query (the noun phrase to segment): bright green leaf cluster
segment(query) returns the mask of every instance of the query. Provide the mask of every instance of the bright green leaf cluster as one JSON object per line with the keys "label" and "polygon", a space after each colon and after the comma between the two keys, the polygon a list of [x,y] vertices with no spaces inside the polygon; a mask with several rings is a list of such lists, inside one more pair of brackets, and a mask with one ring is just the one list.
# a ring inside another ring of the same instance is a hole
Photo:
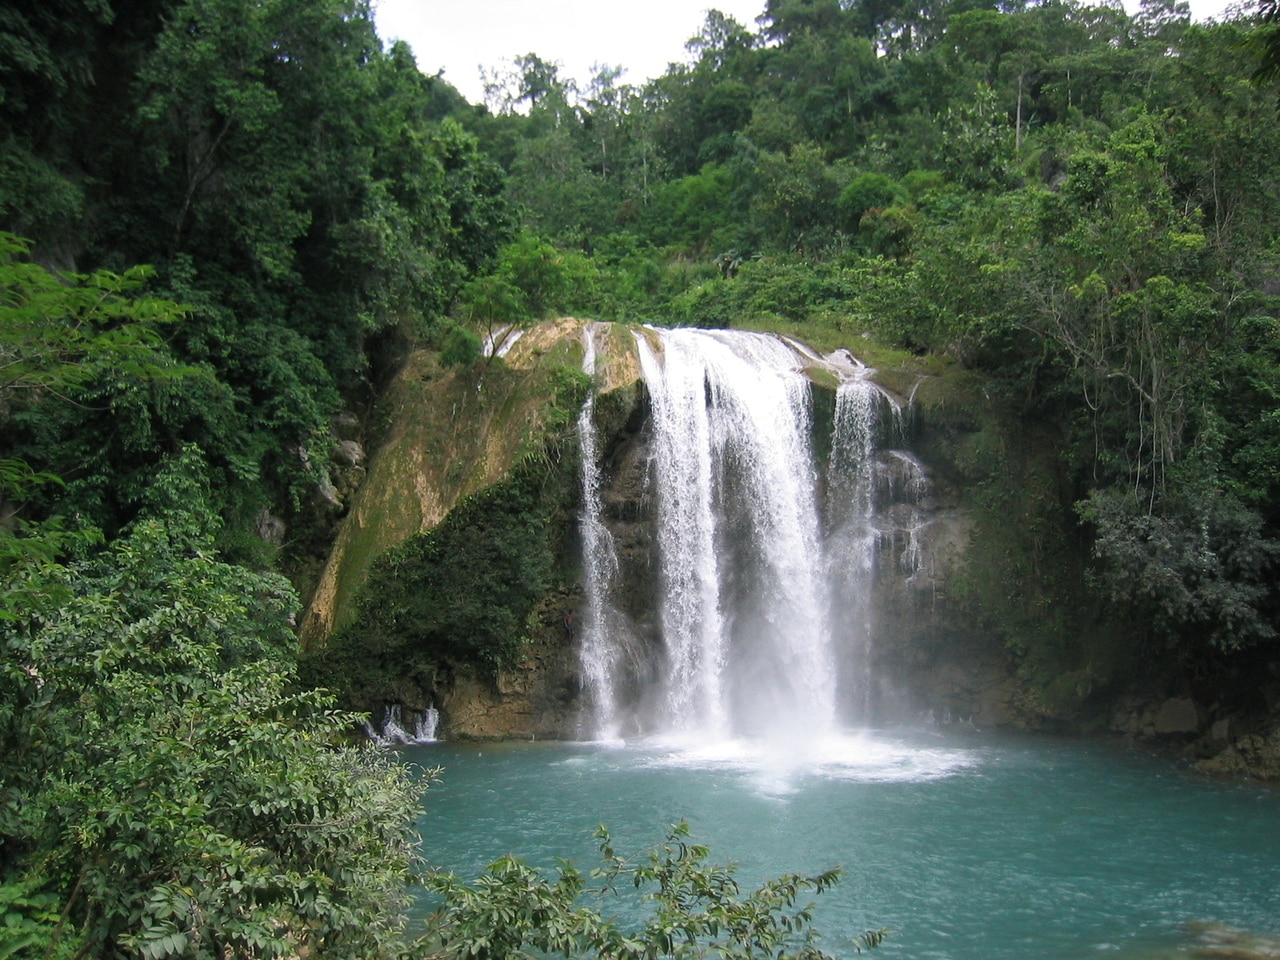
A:
{"label": "bright green leaf cluster", "polygon": [[[445,900],[432,919],[423,944],[434,957],[511,960],[557,954],[569,957],[589,955],[618,960],[655,960],[662,957],[797,960],[830,960],[813,926],[814,904],[800,901],[808,893],[820,894],[838,881],[841,872],[834,869],[812,877],[787,873],[744,893],[736,879],[734,866],[712,865],[708,847],[690,842],[687,823],[673,826],[663,842],[640,858],[628,859],[618,854],[606,829],[597,831],[603,865],[586,877],[571,864],[561,861],[553,880],[514,857],[503,857],[471,885],[447,874],[433,876],[427,885]],[[869,931],[850,944],[855,951],[881,944],[886,930]]]}

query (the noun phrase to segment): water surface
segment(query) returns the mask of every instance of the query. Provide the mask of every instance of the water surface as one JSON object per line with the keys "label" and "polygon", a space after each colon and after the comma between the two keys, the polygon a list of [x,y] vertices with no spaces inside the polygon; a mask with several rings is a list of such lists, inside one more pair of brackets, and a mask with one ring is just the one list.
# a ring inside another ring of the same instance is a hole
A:
{"label": "water surface", "polygon": [[1280,793],[1256,785],[1202,781],[1173,761],[1106,743],[918,732],[883,732],[840,735],[820,745],[782,744],[768,750],[740,740],[709,747],[675,743],[434,745],[405,749],[408,762],[444,768],[443,780],[428,792],[421,828],[431,863],[471,877],[507,852],[546,868],[565,856],[586,872],[598,862],[592,832],[606,823],[620,852],[639,851],[661,840],[668,824],[687,819],[696,841],[710,844],[715,862],[736,861],[744,883],[787,872],[845,871],[841,884],[818,900],[817,923],[829,951],[852,955],[848,940],[862,930],[889,927],[891,935],[876,957],[1002,960],[1193,956],[1206,930],[1280,935]]}

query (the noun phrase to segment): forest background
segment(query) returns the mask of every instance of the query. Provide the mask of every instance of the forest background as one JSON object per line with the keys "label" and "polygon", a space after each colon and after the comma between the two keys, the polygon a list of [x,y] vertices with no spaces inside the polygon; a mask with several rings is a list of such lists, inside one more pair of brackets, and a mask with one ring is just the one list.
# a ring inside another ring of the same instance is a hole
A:
{"label": "forest background", "polygon": [[[376,956],[403,948],[405,890],[421,860],[411,832],[418,788],[395,766],[340,742],[353,719],[298,682],[292,618],[332,532],[328,455],[346,420],[359,422],[410,348],[436,349],[443,364],[476,363],[484,333],[562,313],[630,322],[780,329],[822,347],[870,342],[972,369],[1016,416],[1059,432],[1092,558],[1091,588],[1138,653],[1200,673],[1267,670],[1276,637],[1280,543],[1280,124],[1276,123],[1277,5],[1267,1],[1227,22],[1191,25],[1185,6],[1154,0],[1132,17],[1116,4],[770,0],[753,26],[710,12],[685,61],[644,86],[625,85],[616,66],[573,80],[531,52],[493,74],[483,107],[419,71],[407,46],[381,44],[367,3],[350,0],[5,0],[0,10],[0,472],[3,609],[0,613],[0,909],[13,936],[0,956],[277,956],[322,943],[327,955]],[[703,861],[677,842],[666,853],[692,871]],[[575,949],[591,937],[570,923]]]}

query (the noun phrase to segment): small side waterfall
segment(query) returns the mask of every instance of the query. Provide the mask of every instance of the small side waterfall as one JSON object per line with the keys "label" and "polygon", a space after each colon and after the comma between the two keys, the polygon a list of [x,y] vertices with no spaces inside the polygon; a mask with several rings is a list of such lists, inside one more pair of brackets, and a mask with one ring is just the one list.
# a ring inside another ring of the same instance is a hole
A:
{"label": "small side waterfall", "polygon": [[840,672],[846,721],[866,723],[873,713],[874,681],[871,671],[871,649],[874,636],[874,589],[877,571],[887,553],[895,569],[911,577],[920,566],[920,504],[928,487],[924,471],[916,459],[899,448],[905,439],[903,410],[888,394],[863,377],[842,382],[837,391],[825,507],[827,576],[832,593],[832,614],[837,645],[843,655]]}
{"label": "small side waterfall", "polygon": [[[865,722],[873,703],[869,652],[874,630],[872,589],[877,565],[894,545],[910,564],[911,541],[898,546],[901,517],[889,515],[903,504],[919,503],[923,474],[911,456],[900,452],[902,411],[849,354],[825,358],[780,337],[750,332],[646,329],[633,334],[648,398],[646,509],[652,528],[652,609],[643,616],[651,635],[647,668],[621,670],[626,640],[611,625],[611,603],[619,562],[601,510],[601,476],[591,400],[579,423],[583,447],[581,532],[583,545],[582,667],[597,736],[614,738],[625,732],[685,734],[703,742],[742,736],[792,742],[820,739],[843,722]],[[815,461],[813,371],[838,382],[829,459]],[[595,369],[594,331],[587,328],[585,369]]]}
{"label": "small side waterfall", "polygon": [[[580,529],[583,557],[583,603],[581,619],[579,652],[587,693],[590,699],[590,727],[593,736],[614,740],[618,735],[613,677],[617,674],[619,646],[609,629],[608,602],[618,565],[612,537],[601,517],[599,451],[594,419],[595,397],[592,392],[579,414],[578,427],[581,449],[581,497]],[[583,371],[594,377],[596,360],[595,327],[589,323],[583,329],[584,349]]]}
{"label": "small side waterfall", "polygon": [[523,328],[512,326],[503,326],[487,333],[482,344],[482,357],[505,357],[526,332]]}
{"label": "small side waterfall", "polygon": [[439,718],[438,711],[433,706],[421,711],[410,711],[413,717],[411,733],[405,726],[401,704],[392,704],[385,707],[380,727],[375,725],[370,721],[365,721],[363,727],[368,738],[380,747],[391,747],[404,744],[419,744],[436,742],[436,730]]}

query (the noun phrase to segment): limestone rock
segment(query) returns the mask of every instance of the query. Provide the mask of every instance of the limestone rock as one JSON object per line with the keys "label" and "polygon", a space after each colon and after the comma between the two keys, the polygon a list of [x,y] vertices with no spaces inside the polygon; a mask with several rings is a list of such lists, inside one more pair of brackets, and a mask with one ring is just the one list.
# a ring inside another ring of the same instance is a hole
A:
{"label": "limestone rock", "polygon": [[1223,751],[1212,757],[1198,762],[1195,767],[1199,772],[1217,776],[1231,777],[1249,774],[1248,763],[1234,746],[1227,746]]}
{"label": "limestone rock", "polygon": [[353,439],[360,434],[360,421],[358,416],[350,411],[342,411],[334,417],[331,423],[331,431],[335,437],[345,440]]}
{"label": "limestone rock", "polygon": [[1196,940],[1194,956],[1227,960],[1280,960],[1280,938],[1273,935],[1241,930],[1220,924],[1203,924],[1195,926]]}
{"label": "limestone rock", "polygon": [[1154,721],[1154,734],[1159,735],[1194,733],[1199,729],[1199,720],[1195,702],[1188,698],[1170,698],[1161,705]]}
{"label": "limestone rock", "polygon": [[1265,733],[1258,733],[1238,737],[1234,743],[1213,757],[1195,764],[1198,771],[1215,775],[1234,776],[1244,775],[1264,780],[1280,780],[1280,726]]}
{"label": "limestone rock", "polygon": [[328,476],[323,476],[317,484],[315,492],[316,503],[323,510],[336,512],[342,512],[343,504],[337,489]]}
{"label": "limestone rock", "polygon": [[284,521],[263,507],[255,517],[255,529],[260,538],[270,544],[277,545],[283,544],[287,528]]}
{"label": "limestone rock", "polygon": [[365,459],[365,452],[362,446],[354,440],[348,439],[336,443],[330,452],[330,459],[341,466],[350,467],[361,467]]}

